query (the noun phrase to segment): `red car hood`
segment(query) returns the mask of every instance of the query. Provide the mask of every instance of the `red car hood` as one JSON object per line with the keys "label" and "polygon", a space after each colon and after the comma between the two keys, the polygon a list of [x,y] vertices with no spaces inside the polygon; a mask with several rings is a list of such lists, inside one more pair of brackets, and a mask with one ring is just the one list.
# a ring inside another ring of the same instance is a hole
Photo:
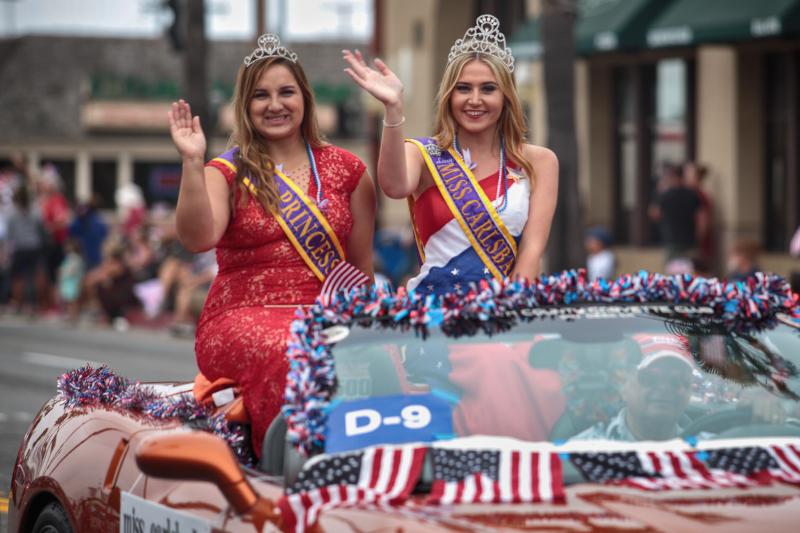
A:
{"label": "red car hood", "polygon": [[679,532],[764,532],[797,531],[800,514],[800,489],[787,485],[742,489],[733,489],[649,492],[630,489],[585,484],[567,487],[567,504],[543,504],[427,506],[421,496],[399,509],[354,508],[334,509],[323,513],[319,522],[321,531],[351,532],[362,531],[548,531],[571,532],[620,531],[631,532],[648,531]]}

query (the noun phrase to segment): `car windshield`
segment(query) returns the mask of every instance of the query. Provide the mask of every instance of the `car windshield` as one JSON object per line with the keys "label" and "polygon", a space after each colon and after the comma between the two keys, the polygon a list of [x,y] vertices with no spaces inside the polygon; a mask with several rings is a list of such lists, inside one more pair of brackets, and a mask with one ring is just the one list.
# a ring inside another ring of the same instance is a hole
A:
{"label": "car windshield", "polygon": [[[502,333],[449,336],[434,327],[426,339],[409,331],[354,327],[333,347],[338,385],[327,430],[329,442],[340,441],[342,431],[366,444],[371,433],[384,442],[402,442],[407,436],[386,426],[411,429],[441,421],[434,431],[457,437],[481,435],[511,437],[527,441],[612,440],[628,441],[665,440],[678,437],[726,438],[800,435],[800,376],[800,333],[795,327],[780,323],[764,332],[727,332],[699,308],[689,312],[663,308],[655,313],[644,308],[589,306],[530,311],[537,316]],[[414,398],[444,400],[444,408],[437,411],[424,402],[414,403]],[[465,331],[479,329],[473,324],[463,324]]]}

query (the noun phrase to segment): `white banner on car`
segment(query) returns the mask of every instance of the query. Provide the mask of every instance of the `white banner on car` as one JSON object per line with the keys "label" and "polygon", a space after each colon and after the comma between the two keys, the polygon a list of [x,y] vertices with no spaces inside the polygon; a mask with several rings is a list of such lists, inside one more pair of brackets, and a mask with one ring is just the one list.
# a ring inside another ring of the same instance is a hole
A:
{"label": "white banner on car", "polygon": [[183,513],[174,510],[168,507],[148,501],[132,494],[122,491],[120,511],[120,533],[211,533],[211,526],[208,521]]}

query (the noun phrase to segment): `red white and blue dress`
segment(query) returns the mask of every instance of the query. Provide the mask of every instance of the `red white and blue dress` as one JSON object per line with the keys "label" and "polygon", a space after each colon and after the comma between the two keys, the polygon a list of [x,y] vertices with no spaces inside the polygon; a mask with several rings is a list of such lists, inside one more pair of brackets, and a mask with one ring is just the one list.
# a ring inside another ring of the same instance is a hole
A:
{"label": "red white and blue dress", "polygon": [[[407,288],[425,294],[451,292],[463,292],[468,289],[469,283],[491,278],[491,274],[476,252],[435,185],[425,190],[414,202],[413,214],[417,235],[424,252],[424,261],[417,276],[408,281]],[[498,214],[512,236],[518,244],[528,218],[530,195],[530,181],[521,169],[508,165],[508,180],[507,205]],[[502,204],[502,196],[497,197],[498,171],[478,181],[481,187],[496,209]]]}

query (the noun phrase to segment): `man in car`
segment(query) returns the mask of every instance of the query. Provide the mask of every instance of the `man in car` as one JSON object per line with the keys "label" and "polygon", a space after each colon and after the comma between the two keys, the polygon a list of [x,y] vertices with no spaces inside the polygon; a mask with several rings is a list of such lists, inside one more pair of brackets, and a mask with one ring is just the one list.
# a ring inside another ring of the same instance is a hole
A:
{"label": "man in car", "polygon": [[[572,437],[570,440],[658,441],[676,438],[683,432],[683,426],[690,421],[684,414],[689,404],[695,370],[695,364],[684,337],[666,334],[636,334],[631,337],[638,343],[642,353],[642,358],[629,374],[621,392],[624,406],[615,417],[606,422],[598,423]],[[786,415],[780,401],[770,394],[757,388],[747,390],[739,396],[739,405],[752,408],[752,423],[780,425],[784,423]],[[710,437],[711,433],[701,432],[698,437]]]}
{"label": "man in car", "polygon": [[694,368],[694,363],[682,338],[673,335],[641,334],[633,336],[642,349],[642,358],[632,370],[623,386],[622,395],[624,406],[617,415],[606,422],[599,423],[572,437],[579,440],[607,440],[626,441],[665,440],[676,438],[682,431],[680,422],[690,401]]}

